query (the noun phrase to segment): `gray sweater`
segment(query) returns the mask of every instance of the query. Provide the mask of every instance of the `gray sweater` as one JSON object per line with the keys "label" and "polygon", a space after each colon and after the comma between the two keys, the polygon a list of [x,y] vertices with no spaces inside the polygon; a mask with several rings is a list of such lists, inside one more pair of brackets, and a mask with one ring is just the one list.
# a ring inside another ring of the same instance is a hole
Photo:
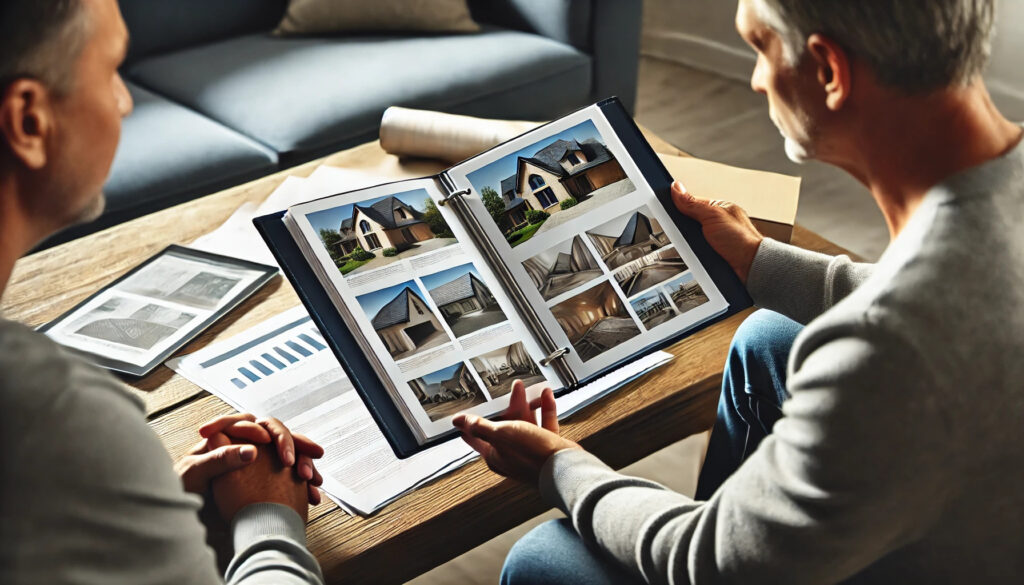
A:
{"label": "gray sweater", "polygon": [[[66,353],[44,336],[18,324],[0,319],[0,538],[0,584],[73,584],[194,585],[223,583],[197,515],[202,499],[184,491],[168,454],[146,422],[141,401],[124,390],[115,378]],[[318,564],[305,547],[305,527],[295,511],[277,504],[257,504],[242,509],[232,525],[235,555],[225,579],[238,584],[302,584],[323,582]]]}
{"label": "gray sweater", "polygon": [[792,394],[773,433],[708,502],[694,501],[651,482],[619,475],[584,451],[560,451],[547,462],[540,487],[547,500],[569,514],[582,537],[654,583],[838,583],[1020,583],[1024,575],[1024,161],[1024,145],[1006,156],[954,177],[930,191],[923,205],[874,267],[812,253],[768,240],[758,250],[747,286],[758,305],[781,312],[807,325],[790,353],[788,390]]}

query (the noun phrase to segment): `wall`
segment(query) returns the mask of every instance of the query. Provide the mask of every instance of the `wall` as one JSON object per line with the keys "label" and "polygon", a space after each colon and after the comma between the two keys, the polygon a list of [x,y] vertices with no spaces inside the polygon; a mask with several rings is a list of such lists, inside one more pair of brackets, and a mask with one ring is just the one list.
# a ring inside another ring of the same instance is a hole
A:
{"label": "wall", "polygon": [[[733,24],[736,4],[735,0],[644,0],[644,14],[642,52],[647,55],[676,61],[745,81],[749,80],[754,60],[753,53],[737,35]],[[999,0],[999,13],[993,61],[986,78],[995,100],[1005,114],[1015,120],[1024,121],[1024,69],[1021,65],[1021,57],[1024,53],[1024,3],[1019,0]]]}

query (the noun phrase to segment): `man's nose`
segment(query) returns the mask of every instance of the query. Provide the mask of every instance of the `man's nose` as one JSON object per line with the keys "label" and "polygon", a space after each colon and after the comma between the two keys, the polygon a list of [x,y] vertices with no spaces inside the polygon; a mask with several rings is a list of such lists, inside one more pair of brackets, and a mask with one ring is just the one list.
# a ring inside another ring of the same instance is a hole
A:
{"label": "man's nose", "polygon": [[115,90],[118,107],[122,118],[127,117],[133,110],[134,104],[133,99],[120,74],[117,74],[115,81]]}

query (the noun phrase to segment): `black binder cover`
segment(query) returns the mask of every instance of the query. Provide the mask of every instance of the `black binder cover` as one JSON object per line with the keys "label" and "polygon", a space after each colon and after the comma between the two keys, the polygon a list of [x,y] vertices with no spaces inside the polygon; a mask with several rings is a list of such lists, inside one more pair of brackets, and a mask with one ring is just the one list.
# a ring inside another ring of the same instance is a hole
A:
{"label": "black binder cover", "polygon": [[[334,353],[397,456],[402,459],[458,436],[455,431],[419,444],[409,425],[386,389],[284,224],[283,211],[254,219],[254,223]],[[726,261],[713,250],[703,237],[701,224],[677,211],[671,198],[672,178],[617,97],[599,102],[599,107],[656,195],[729,304],[728,308],[723,314],[657,344],[642,349],[606,370],[611,371],[636,358],[671,345],[679,340],[751,306],[752,302],[745,288]],[[577,387],[587,384],[599,375],[579,382]]]}

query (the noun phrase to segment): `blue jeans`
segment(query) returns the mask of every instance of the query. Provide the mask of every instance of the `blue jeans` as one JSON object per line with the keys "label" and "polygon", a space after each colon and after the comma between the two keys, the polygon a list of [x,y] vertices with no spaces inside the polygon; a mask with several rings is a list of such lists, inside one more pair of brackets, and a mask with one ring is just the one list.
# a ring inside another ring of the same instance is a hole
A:
{"label": "blue jeans", "polygon": [[[771,431],[774,424],[781,416],[781,404],[788,396],[786,389],[786,367],[790,350],[802,326],[776,313],[762,310],[754,313],[741,325],[734,336],[725,370],[717,420],[711,435],[707,456],[698,482],[697,499],[706,500],[740,465]],[[507,557],[501,578],[501,585],[589,584],[594,585],[643,583],[613,560],[585,546],[567,518],[541,524],[517,542]]]}

